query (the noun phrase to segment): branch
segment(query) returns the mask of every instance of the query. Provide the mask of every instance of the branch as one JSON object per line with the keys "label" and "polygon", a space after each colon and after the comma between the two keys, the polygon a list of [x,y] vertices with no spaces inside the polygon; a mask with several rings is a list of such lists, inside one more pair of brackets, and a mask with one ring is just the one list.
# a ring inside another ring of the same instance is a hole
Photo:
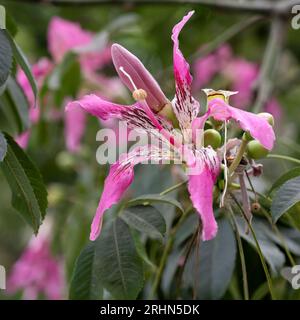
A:
{"label": "branch", "polygon": [[252,111],[256,113],[260,112],[263,108],[272,94],[273,89],[280,61],[280,58],[282,51],[286,34],[287,25],[285,21],[279,16],[275,16],[272,20],[270,30],[269,37],[265,51],[260,72],[257,83],[255,85],[257,89],[257,96]]}
{"label": "branch", "polygon": [[38,2],[57,5],[76,5],[80,6],[89,5],[105,5],[103,4],[112,5],[128,4],[139,5],[159,5],[157,4],[166,5],[164,4],[175,5],[187,4],[192,5],[202,5],[214,8],[228,10],[240,11],[244,11],[263,14],[267,15],[272,14],[287,15],[291,15],[291,10],[294,5],[299,4],[299,0],[282,0],[276,3],[272,0],[266,0],[254,1],[246,0],[242,1],[226,0],[84,0],[39,0],[41,1],[33,0],[27,0],[27,2]]}

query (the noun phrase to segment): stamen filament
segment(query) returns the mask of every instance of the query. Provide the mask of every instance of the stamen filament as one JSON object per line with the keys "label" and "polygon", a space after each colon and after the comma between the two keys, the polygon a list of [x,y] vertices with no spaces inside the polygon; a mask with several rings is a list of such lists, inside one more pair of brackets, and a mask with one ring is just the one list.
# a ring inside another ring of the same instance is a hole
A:
{"label": "stamen filament", "polygon": [[226,156],[227,152],[226,146],[227,142],[227,120],[225,120],[224,123],[224,151],[223,155],[224,165],[224,178],[225,184],[224,189],[222,194],[220,203],[220,207],[224,207],[225,197],[228,187],[228,175],[227,160]]}
{"label": "stamen filament", "polygon": [[138,89],[135,84],[133,80],[129,74],[124,70],[123,66],[119,67],[119,70],[128,78],[132,85],[134,89],[134,90],[138,90]]}

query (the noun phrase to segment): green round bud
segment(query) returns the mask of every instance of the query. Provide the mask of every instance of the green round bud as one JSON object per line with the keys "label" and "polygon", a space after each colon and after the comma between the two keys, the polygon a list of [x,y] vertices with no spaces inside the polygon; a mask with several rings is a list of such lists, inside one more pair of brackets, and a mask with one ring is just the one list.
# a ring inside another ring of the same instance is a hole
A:
{"label": "green round bud", "polygon": [[255,159],[260,159],[265,157],[268,155],[269,151],[262,146],[257,140],[253,140],[249,142],[247,146],[247,154],[250,158]]}
{"label": "green round bud", "polygon": [[205,147],[210,146],[214,149],[220,147],[221,143],[221,136],[219,132],[213,129],[209,129],[204,132],[204,145]]}
{"label": "green round bud", "polygon": [[262,117],[266,119],[271,126],[274,126],[275,120],[274,122],[274,118],[272,114],[265,112],[261,112],[263,113],[256,114],[260,117]]}

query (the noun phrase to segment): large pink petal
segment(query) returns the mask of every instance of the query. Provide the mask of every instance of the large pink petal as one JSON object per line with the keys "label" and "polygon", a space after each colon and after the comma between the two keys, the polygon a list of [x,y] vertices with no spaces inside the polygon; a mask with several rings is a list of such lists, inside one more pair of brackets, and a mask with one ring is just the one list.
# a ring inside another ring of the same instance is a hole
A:
{"label": "large pink petal", "polygon": [[92,224],[91,229],[90,240],[94,241],[99,235],[101,231],[103,213],[114,204],[118,202],[131,184],[134,178],[134,166],[146,160],[152,159],[156,160],[166,159],[170,160],[170,155],[166,154],[167,153],[162,154],[160,149],[149,146],[144,146],[142,147],[138,147],[129,153],[121,156],[118,162],[117,162],[111,166],[109,174],[105,180],[103,192],[94,218]]}
{"label": "large pink petal", "polygon": [[275,139],[275,134],[273,128],[266,119],[250,112],[249,112],[232,107],[226,103],[221,99],[216,98],[209,102],[209,109],[206,117],[213,116],[216,120],[223,121],[227,120],[232,119],[236,120],[241,128],[245,131],[249,131],[252,137],[258,140],[266,149],[271,150],[273,147]]}
{"label": "large pink petal", "polygon": [[[132,129],[138,128],[139,129],[148,130],[157,129],[157,127],[149,117],[140,103],[138,102],[133,105],[122,105],[113,103],[103,99],[93,94],[85,96],[79,100],[70,102],[66,107],[66,110],[70,110],[70,109],[78,106],[82,108],[89,113],[103,120],[114,118],[121,120],[126,121],[127,125]],[[152,114],[155,118],[160,123],[163,128],[167,130],[171,130],[171,126],[169,122],[163,118],[156,115]]]}
{"label": "large pink petal", "polygon": [[178,37],[183,27],[190,18],[193,15],[194,11],[190,11],[179,23],[175,25],[172,32],[173,48],[173,54],[174,74],[176,86],[176,96],[173,102],[173,108],[175,113],[177,117],[181,128],[185,137],[185,140],[190,140],[186,142],[191,142],[191,134],[189,134],[184,130],[189,130],[189,133],[191,133],[191,122],[195,119],[199,112],[200,107],[198,102],[194,100],[191,94],[192,77],[190,73],[190,67],[184,57],[179,48],[179,41]]}
{"label": "large pink petal", "polygon": [[[210,149],[204,149],[201,151],[205,153],[199,158],[196,158],[196,171],[193,171],[195,168],[189,168],[191,171],[189,175],[188,188],[193,205],[198,212],[202,222],[202,239],[206,241],[214,238],[217,232],[218,227],[214,216],[213,209],[213,190],[217,175],[219,171],[220,165],[219,161],[216,154]],[[210,155],[207,153],[211,153]]]}

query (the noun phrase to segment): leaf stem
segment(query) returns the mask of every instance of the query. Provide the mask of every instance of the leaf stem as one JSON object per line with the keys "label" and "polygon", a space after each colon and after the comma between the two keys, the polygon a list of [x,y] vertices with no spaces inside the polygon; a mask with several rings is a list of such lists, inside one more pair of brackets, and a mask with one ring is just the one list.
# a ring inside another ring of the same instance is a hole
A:
{"label": "leaf stem", "polygon": [[186,181],[181,182],[175,185],[168,188],[160,193],[161,196],[165,195],[177,189],[178,189],[183,186],[187,183],[187,179]]}
{"label": "leaf stem", "polygon": [[151,291],[150,298],[150,299],[154,299],[155,296],[160,283],[163,271],[169,254],[173,246],[175,240],[175,236],[178,229],[181,225],[192,208],[192,207],[188,209],[183,213],[174,227],[170,232],[168,240],[165,246],[163,251],[161,260],[157,270]]}
{"label": "leaf stem", "polygon": [[292,157],[278,154],[270,154],[266,157],[269,158],[280,159],[285,160],[299,164],[300,164],[300,160]]}
{"label": "leaf stem", "polygon": [[245,300],[249,300],[249,289],[248,282],[246,265],[244,252],[242,243],[240,235],[238,231],[238,229],[236,221],[231,207],[229,207],[229,211],[231,215],[232,224],[233,226],[236,237],[237,240],[239,253],[241,262],[241,266],[243,278],[243,288],[244,298]]}
{"label": "leaf stem", "polygon": [[272,281],[262,252],[257,238],[254,230],[245,213],[243,209],[235,197],[231,192],[230,194],[231,196],[234,201],[240,210],[247,223],[253,237],[257,250],[258,254],[260,258],[263,269],[266,276],[267,281],[271,297],[272,300],[276,300],[276,298],[273,289]]}

